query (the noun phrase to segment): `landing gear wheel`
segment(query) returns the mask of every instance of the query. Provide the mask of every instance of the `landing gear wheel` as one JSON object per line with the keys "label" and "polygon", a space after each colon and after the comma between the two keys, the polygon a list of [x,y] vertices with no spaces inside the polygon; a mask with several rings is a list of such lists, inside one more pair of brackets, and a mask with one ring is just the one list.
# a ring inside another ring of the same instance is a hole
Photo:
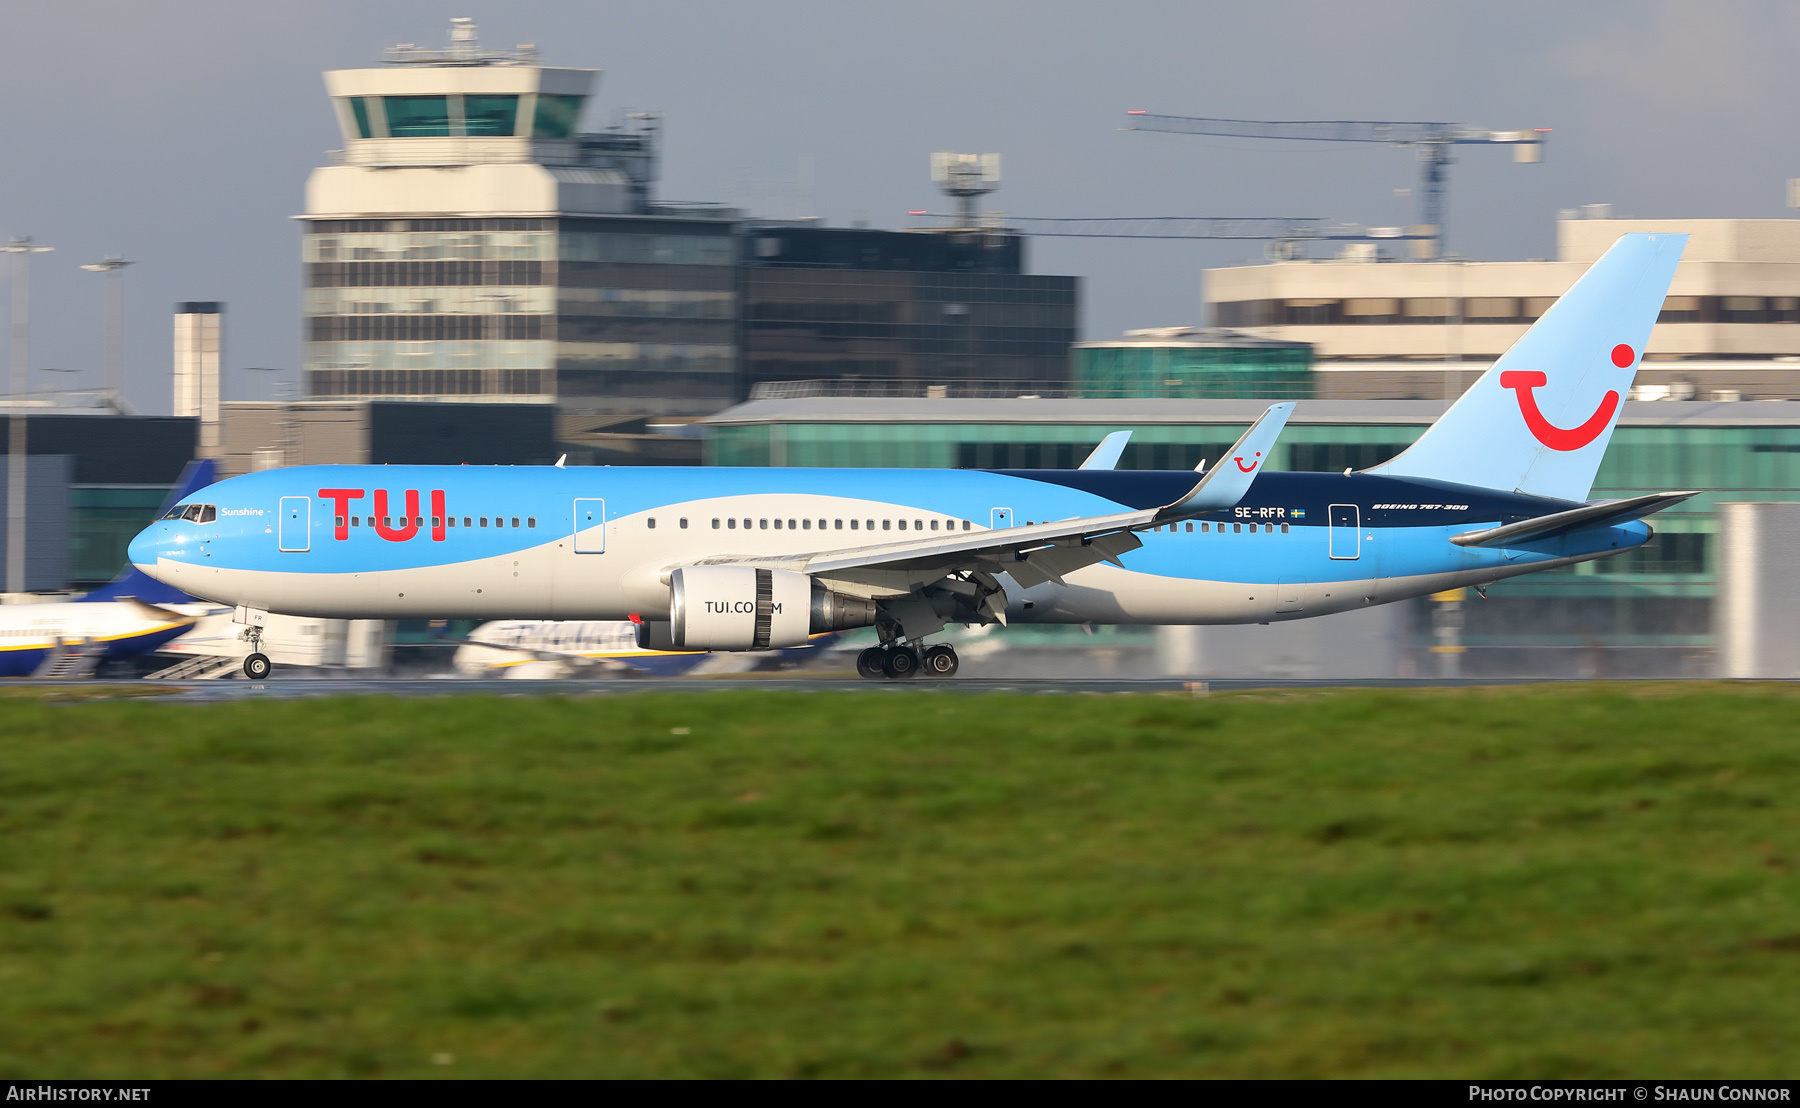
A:
{"label": "landing gear wheel", "polygon": [[253,680],[261,680],[268,677],[272,668],[270,660],[267,655],[260,652],[256,652],[247,656],[243,665],[243,670],[246,677]]}
{"label": "landing gear wheel", "polygon": [[947,678],[955,675],[959,667],[959,660],[953,648],[945,643],[931,647],[925,651],[921,661],[921,672],[923,676],[934,678]]}
{"label": "landing gear wheel", "polygon": [[883,665],[883,672],[890,679],[905,679],[915,676],[919,667],[918,655],[909,647],[901,646],[887,650]]}
{"label": "landing gear wheel", "polygon": [[886,652],[884,648],[878,646],[865,649],[857,655],[856,668],[859,676],[868,680],[880,680],[885,678],[884,663]]}

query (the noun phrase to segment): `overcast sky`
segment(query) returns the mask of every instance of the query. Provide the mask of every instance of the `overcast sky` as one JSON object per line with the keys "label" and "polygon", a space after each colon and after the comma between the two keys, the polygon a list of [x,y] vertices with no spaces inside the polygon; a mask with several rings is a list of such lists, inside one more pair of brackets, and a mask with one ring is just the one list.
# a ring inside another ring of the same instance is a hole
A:
{"label": "overcast sky", "polygon": [[[990,206],[1029,216],[1204,215],[1318,216],[1374,224],[1410,222],[1416,165],[1410,150],[1375,146],[1273,142],[1122,132],[1125,110],[1244,118],[1441,120],[1494,128],[1553,127],[1543,165],[1514,165],[1504,149],[1463,148],[1453,169],[1448,218],[1453,249],[1484,260],[1549,256],[1557,209],[1598,201],[1639,217],[1783,217],[1783,179],[1800,174],[1792,142],[1800,99],[1800,7],[1771,0],[1709,0],[1705,3],[1197,2],[1193,0],[853,2],[651,0],[456,0],[452,7],[412,0],[65,0],[11,8],[0,48],[0,97],[8,106],[0,168],[0,235],[29,235],[58,249],[32,262],[33,387],[99,386],[103,375],[101,279],[76,267],[116,251],[137,262],[126,279],[128,398],[146,413],[170,411],[170,313],[174,300],[227,301],[227,398],[264,398],[277,380],[300,380],[298,213],[306,174],[341,142],[319,80],[321,70],[375,64],[386,44],[445,42],[451,15],[474,16],[487,46],[537,43],[547,63],[605,70],[585,122],[591,129],[624,107],[667,113],[663,199],[751,201],[767,215],[818,214],[831,223],[902,227],[908,208],[945,209],[927,178],[930,151],[1002,152],[1006,180]],[[1126,328],[1198,322],[1201,269],[1260,257],[1259,244],[1039,239],[1028,250],[1033,271],[1083,277],[1083,337],[1109,337]]]}

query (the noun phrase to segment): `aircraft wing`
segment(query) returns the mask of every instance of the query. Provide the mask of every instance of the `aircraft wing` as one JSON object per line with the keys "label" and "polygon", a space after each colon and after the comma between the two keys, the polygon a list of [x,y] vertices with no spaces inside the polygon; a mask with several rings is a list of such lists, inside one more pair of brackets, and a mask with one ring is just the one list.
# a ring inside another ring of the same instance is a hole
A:
{"label": "aircraft wing", "polygon": [[901,593],[953,573],[971,571],[990,575],[1005,572],[1025,588],[1048,581],[1062,582],[1065,574],[1104,561],[1119,564],[1119,556],[1142,546],[1134,531],[1234,506],[1244,497],[1294,407],[1292,403],[1272,405],[1236,444],[1226,458],[1199,479],[1187,493],[1170,504],[1156,508],[1013,527],[941,535],[891,543],[772,559],[760,556],[709,558],[697,564],[754,564],[797,571],[818,577],[871,581],[871,574],[886,574],[885,585]]}
{"label": "aircraft wing", "polygon": [[134,596],[122,596],[117,598],[117,602],[127,605],[134,614],[143,619],[172,625],[176,624],[191,625],[197,622],[201,617],[144,601]]}
{"label": "aircraft wing", "polygon": [[1462,546],[1487,547],[1514,544],[1558,536],[1579,529],[1631,521],[1657,512],[1696,495],[1696,490],[1650,494],[1622,500],[1600,502],[1564,511],[1483,530],[1466,532],[1452,536],[1450,542]]}

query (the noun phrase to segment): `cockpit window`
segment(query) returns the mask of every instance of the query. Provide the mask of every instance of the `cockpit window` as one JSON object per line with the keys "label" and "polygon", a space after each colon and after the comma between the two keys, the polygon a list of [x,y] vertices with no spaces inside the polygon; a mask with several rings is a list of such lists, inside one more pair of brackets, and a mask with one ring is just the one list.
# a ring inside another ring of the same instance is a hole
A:
{"label": "cockpit window", "polygon": [[163,518],[167,520],[185,520],[200,523],[209,523],[217,520],[217,506],[209,504],[181,504],[169,510]]}

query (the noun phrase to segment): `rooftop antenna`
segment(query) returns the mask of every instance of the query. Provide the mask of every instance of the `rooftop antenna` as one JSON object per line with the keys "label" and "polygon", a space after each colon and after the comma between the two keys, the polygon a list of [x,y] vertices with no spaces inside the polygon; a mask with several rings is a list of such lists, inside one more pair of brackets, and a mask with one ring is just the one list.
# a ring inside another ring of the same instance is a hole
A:
{"label": "rooftop antenna", "polygon": [[449,46],[441,50],[421,47],[411,43],[400,44],[388,49],[384,56],[386,61],[393,64],[428,66],[530,66],[538,64],[538,55],[533,44],[520,44],[514,51],[482,50],[478,41],[477,26],[471,17],[452,17]]}
{"label": "rooftop antenna", "polygon": [[999,189],[1001,174],[1001,162],[999,153],[971,154],[936,152],[931,156],[931,177],[943,193],[956,199],[958,207],[958,219],[961,229],[977,229],[980,225],[974,199]]}

